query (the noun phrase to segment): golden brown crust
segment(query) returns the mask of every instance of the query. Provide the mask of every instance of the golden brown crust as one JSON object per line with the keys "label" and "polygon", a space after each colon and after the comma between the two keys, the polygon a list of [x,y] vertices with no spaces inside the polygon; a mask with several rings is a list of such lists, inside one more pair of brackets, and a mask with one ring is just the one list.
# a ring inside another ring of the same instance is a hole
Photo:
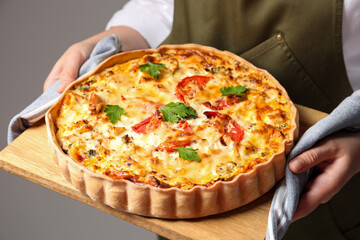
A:
{"label": "golden brown crust", "polygon": [[[229,181],[218,181],[210,187],[196,186],[189,190],[185,190],[174,187],[163,189],[146,184],[142,185],[134,183],[128,180],[116,180],[104,175],[95,174],[65,154],[57,141],[55,136],[56,128],[54,123],[57,116],[60,105],[65,94],[63,94],[55,105],[49,110],[45,116],[50,147],[54,153],[55,160],[65,178],[73,184],[75,188],[85,193],[93,199],[120,210],[146,216],[175,219],[180,218],[192,218],[201,217],[228,211],[246,204],[261,196],[268,191],[284,176],[285,156],[292,148],[294,144],[293,140],[284,140],[283,149],[266,162],[256,165],[252,171],[240,174]],[[117,54],[109,58],[66,88],[65,93],[75,85],[85,80],[90,76],[116,64],[138,58],[146,54],[157,52],[163,52],[169,49],[195,49],[228,56],[248,66],[255,68],[253,65],[232,53],[194,44],[170,45],[163,46],[156,50],[141,50]],[[298,114],[295,107],[291,102],[294,115],[292,122],[294,127],[290,133],[290,139],[296,139],[298,135]],[[267,75],[283,93],[287,92],[266,70],[259,70]]]}

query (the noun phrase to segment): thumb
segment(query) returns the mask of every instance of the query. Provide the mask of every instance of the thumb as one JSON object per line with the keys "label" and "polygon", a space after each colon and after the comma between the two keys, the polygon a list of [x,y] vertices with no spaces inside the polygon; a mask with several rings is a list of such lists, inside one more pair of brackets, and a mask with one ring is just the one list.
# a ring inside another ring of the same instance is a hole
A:
{"label": "thumb", "polygon": [[306,151],[305,151],[290,161],[289,166],[290,170],[294,173],[296,174],[304,172],[308,170],[317,165],[323,161],[327,160],[332,157],[331,149],[330,149],[324,145],[319,145],[317,146]]}
{"label": "thumb", "polygon": [[69,54],[66,59],[65,62],[60,79],[61,81],[59,86],[57,90],[61,94],[69,84],[70,85],[73,81],[75,81],[78,75],[79,70],[81,66],[85,61],[85,59],[81,54],[80,52],[76,52]]}

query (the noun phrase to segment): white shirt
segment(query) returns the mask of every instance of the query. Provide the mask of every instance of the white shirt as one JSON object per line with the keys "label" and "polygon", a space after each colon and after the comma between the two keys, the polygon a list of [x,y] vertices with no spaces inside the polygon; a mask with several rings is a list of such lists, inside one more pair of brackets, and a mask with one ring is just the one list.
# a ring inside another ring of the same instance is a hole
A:
{"label": "white shirt", "polygon": [[115,13],[111,19],[107,24],[106,29],[116,26],[122,25],[130,27],[138,31],[147,41],[151,48],[155,48],[159,46],[167,37],[170,33],[172,28],[174,11],[174,0],[132,0],[126,3],[122,9]]}
{"label": "white shirt", "polygon": [[343,45],[343,52],[345,64],[349,80],[354,90],[360,89],[360,0],[344,0],[343,21],[342,35]]}
{"label": "white shirt", "polygon": [[[167,37],[170,34],[173,22],[174,10],[174,0],[131,0],[120,10],[114,14],[114,15],[108,23],[105,29],[109,29],[113,26],[123,25],[128,26],[138,31],[147,41],[152,48],[155,48],[161,44]],[[342,30],[343,52],[346,69],[350,83],[354,90],[360,89],[360,0],[344,0]],[[153,26],[157,26],[154,30]]]}

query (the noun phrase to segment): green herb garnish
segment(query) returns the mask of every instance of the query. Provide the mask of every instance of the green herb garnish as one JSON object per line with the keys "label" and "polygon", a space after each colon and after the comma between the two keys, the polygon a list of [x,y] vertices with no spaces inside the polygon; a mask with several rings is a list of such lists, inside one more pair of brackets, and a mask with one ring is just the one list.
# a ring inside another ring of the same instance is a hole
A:
{"label": "green herb garnish", "polygon": [[247,90],[246,86],[243,86],[239,85],[235,87],[234,86],[228,87],[224,87],[220,89],[222,96],[234,95],[242,97],[244,97],[246,96],[245,93]]}
{"label": "green herb garnish", "polygon": [[158,69],[166,68],[166,66],[164,64],[160,63],[147,62],[149,63],[141,65],[139,67],[140,71],[145,72],[146,72],[151,76],[157,79],[158,79],[160,74],[160,70]]}
{"label": "green herb garnish", "polygon": [[168,122],[178,122],[182,119],[196,118],[197,114],[195,110],[189,106],[183,103],[177,102],[171,102],[159,108],[159,109],[162,113],[164,117],[164,120]]}
{"label": "green herb garnish", "polygon": [[200,162],[201,160],[196,150],[192,148],[178,147],[176,147],[177,150],[179,154],[179,157],[183,159],[194,161]]}
{"label": "green herb garnish", "polygon": [[82,86],[78,89],[81,90],[85,90],[89,89],[89,86],[87,85],[83,85],[85,86]]}
{"label": "green herb garnish", "polygon": [[87,154],[89,158],[94,158],[96,155],[97,154],[95,150],[91,149],[85,153]]}
{"label": "green herb garnish", "polygon": [[124,109],[117,105],[106,105],[104,111],[109,118],[109,120],[112,124],[116,124],[119,120],[120,122],[121,115],[123,115],[127,112]]}

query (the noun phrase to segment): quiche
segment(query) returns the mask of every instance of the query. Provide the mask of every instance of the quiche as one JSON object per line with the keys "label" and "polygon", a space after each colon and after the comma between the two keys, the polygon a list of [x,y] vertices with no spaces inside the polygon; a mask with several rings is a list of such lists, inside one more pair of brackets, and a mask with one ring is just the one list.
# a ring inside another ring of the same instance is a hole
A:
{"label": "quiche", "polygon": [[285,156],[291,149],[298,134],[298,113],[283,87],[266,71],[257,68],[240,57],[229,52],[194,44],[180,45],[164,45],[159,48],[120,53],[107,59],[90,72],[71,84],[56,103],[46,114],[46,119],[50,145],[53,150],[55,159],[64,177],[78,189],[94,199],[114,208],[141,215],[163,218],[195,218],[219,213],[239,207],[252,201],[271,189],[284,175]]}

